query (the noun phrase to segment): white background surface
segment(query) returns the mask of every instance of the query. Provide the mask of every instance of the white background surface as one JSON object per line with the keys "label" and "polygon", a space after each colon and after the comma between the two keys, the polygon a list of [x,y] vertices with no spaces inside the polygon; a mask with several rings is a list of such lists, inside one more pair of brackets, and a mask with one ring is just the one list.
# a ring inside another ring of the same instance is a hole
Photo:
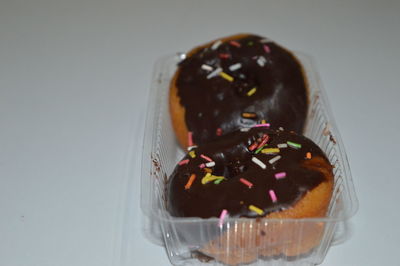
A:
{"label": "white background surface", "polygon": [[399,237],[399,160],[400,68],[400,1],[327,1],[319,0],[297,1],[239,1],[235,0],[173,1],[108,1],[80,0],[62,1],[40,0],[1,0],[0,5],[0,265],[11,266],[71,265],[75,266],[136,265],[169,265],[164,249],[148,241],[142,234],[139,203],[139,168],[136,168],[137,187],[134,202],[128,202],[137,216],[127,230],[123,231],[124,212],[126,208],[127,160],[129,145],[137,146],[137,158],[140,158],[140,146],[145,110],[153,63],[159,56],[189,49],[208,40],[239,32],[252,32],[267,36],[289,48],[311,54],[315,59],[346,147],[360,203],[360,210],[352,220],[352,236],[346,243],[331,248],[323,265],[398,265]]}

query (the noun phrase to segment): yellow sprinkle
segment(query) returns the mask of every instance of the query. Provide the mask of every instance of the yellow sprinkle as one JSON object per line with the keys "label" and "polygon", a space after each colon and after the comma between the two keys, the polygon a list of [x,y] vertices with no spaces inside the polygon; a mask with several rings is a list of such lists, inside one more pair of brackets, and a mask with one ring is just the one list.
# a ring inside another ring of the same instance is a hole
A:
{"label": "yellow sprinkle", "polygon": [[264,118],[261,122],[261,124],[266,124],[267,123],[265,119]]}
{"label": "yellow sprinkle", "polygon": [[257,214],[262,215],[264,214],[264,211],[257,207],[253,205],[249,205],[249,209],[252,211],[256,212]]}
{"label": "yellow sprinkle", "polygon": [[226,73],[224,72],[220,72],[219,75],[223,78],[231,82],[235,79],[234,78]]}
{"label": "yellow sprinkle", "polygon": [[279,153],[280,151],[280,149],[278,148],[265,148],[267,149],[264,149],[260,152],[264,153],[269,154]]}
{"label": "yellow sprinkle", "polygon": [[224,177],[222,176],[218,176],[212,175],[209,173],[207,173],[202,179],[201,181],[203,185],[216,180],[220,179],[224,179]]}
{"label": "yellow sprinkle", "polygon": [[249,91],[247,92],[247,96],[251,96],[252,95],[256,92],[257,88],[255,87],[253,88]]}
{"label": "yellow sprinkle", "polygon": [[193,150],[189,152],[189,155],[192,157],[190,158],[195,158],[196,157],[195,150],[194,152]]}

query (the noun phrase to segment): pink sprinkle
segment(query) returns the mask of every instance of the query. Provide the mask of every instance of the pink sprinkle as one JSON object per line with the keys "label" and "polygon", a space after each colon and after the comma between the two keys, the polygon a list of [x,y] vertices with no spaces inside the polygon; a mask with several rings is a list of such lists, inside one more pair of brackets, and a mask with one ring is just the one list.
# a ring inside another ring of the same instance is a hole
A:
{"label": "pink sprinkle", "polygon": [[276,179],[281,179],[286,177],[286,172],[278,172],[280,173],[276,173],[275,176]]}
{"label": "pink sprinkle", "polygon": [[266,123],[262,124],[258,124],[253,126],[254,127],[270,127],[270,123]]}
{"label": "pink sprinkle", "polygon": [[219,218],[219,227],[222,227],[223,225],[224,220],[228,213],[229,212],[225,209],[223,210],[222,211]]}
{"label": "pink sprinkle", "polygon": [[274,191],[273,190],[269,190],[269,194],[271,198],[272,202],[275,202],[273,203],[277,202],[277,197]]}
{"label": "pink sprinkle", "polygon": [[193,146],[193,133],[189,131],[188,134],[188,144],[189,148],[191,146]]}
{"label": "pink sprinkle", "polygon": [[219,136],[223,135],[222,134],[222,129],[220,128],[219,127],[216,131],[216,135]]}
{"label": "pink sprinkle", "polygon": [[235,41],[230,41],[230,44],[239,48],[240,46],[241,48],[241,44],[239,42]]}
{"label": "pink sprinkle", "polygon": [[189,160],[190,159],[186,159],[181,161],[177,164],[179,165],[183,165],[188,164]]}
{"label": "pink sprinkle", "polygon": [[241,182],[250,188],[254,187],[253,186],[253,185],[250,181],[246,180],[248,179],[240,178],[240,182]]}
{"label": "pink sprinkle", "polygon": [[270,46],[268,46],[264,44],[264,46],[263,46],[266,53],[270,53],[271,51],[269,47]]}
{"label": "pink sprinkle", "polygon": [[207,156],[203,154],[202,154],[199,156],[206,160],[210,162],[214,161],[213,160]]}
{"label": "pink sprinkle", "polygon": [[199,168],[203,169],[204,168],[207,166],[203,163],[199,165]]}

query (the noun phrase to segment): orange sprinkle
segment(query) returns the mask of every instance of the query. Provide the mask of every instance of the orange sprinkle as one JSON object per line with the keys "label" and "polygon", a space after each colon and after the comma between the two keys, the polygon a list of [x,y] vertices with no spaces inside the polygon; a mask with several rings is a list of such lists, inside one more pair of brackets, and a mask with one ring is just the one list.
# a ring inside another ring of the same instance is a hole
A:
{"label": "orange sprinkle", "polygon": [[313,158],[312,157],[312,154],[309,152],[306,153],[306,158],[309,159]]}
{"label": "orange sprinkle", "polygon": [[242,117],[247,118],[255,118],[257,115],[255,113],[251,113],[246,112],[242,113]]}
{"label": "orange sprinkle", "polygon": [[189,179],[186,185],[185,186],[186,191],[188,188],[189,190],[196,177],[196,175],[194,174],[192,174]]}
{"label": "orange sprinkle", "polygon": [[204,168],[205,172],[208,173],[212,173],[212,169],[208,168]]}

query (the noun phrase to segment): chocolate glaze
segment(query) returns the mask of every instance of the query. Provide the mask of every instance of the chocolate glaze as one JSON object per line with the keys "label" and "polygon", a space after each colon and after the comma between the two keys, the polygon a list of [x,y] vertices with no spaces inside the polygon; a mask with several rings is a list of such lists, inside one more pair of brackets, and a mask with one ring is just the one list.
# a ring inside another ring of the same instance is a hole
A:
{"label": "chocolate glaze", "polygon": [[[251,128],[248,132],[236,131],[193,150],[197,156],[193,158],[188,154],[182,159],[189,159],[189,163],[182,165],[177,165],[167,183],[167,208],[172,216],[183,217],[199,217],[203,218],[218,217],[225,208],[229,213],[230,217],[260,217],[272,212],[287,209],[304,196],[306,192],[311,190],[322,182],[326,181],[326,177],[322,172],[303,166],[308,151],[315,157],[321,157],[330,165],[321,149],[309,139],[291,132],[268,129],[261,127]],[[255,150],[249,152],[249,148],[255,141],[259,143],[265,134],[269,136],[266,148],[275,148],[279,144],[289,141],[301,144],[301,148],[281,148],[278,154],[273,155],[262,153],[255,154]],[[207,161],[199,155],[206,155],[215,162],[215,166],[208,169],[212,169],[212,175],[224,176],[225,180],[218,184],[211,182],[205,184],[201,182],[206,173],[206,169],[200,169],[199,165]],[[253,155],[264,163],[268,168],[263,169],[252,161]],[[188,190],[184,188],[192,174],[196,174],[196,178]],[[249,205],[253,205],[263,210],[265,214],[261,215],[249,209]],[[240,178],[244,178],[254,184],[251,188],[240,182]],[[269,190],[273,190],[278,200],[274,203],[268,193]],[[275,173],[286,172],[286,177],[281,179],[275,179]],[[269,160],[279,154],[282,158],[271,165]]]}
{"label": "chocolate glaze", "polygon": [[[222,135],[243,127],[257,124],[264,119],[275,128],[282,127],[302,134],[307,112],[307,103],[308,99],[306,85],[301,66],[294,56],[289,52],[275,43],[254,35],[249,35],[236,40],[233,44],[229,41],[223,42],[217,49],[213,49],[209,46],[195,52],[179,64],[179,74],[175,83],[180,99],[180,103],[185,109],[185,120],[188,130],[193,132],[193,138],[195,143],[199,144],[207,142],[216,138],[218,128],[222,128]],[[234,79],[232,82],[218,75],[212,78],[206,78],[213,71],[202,69],[203,63],[215,69],[221,67],[223,71]],[[242,112],[256,113],[256,118],[242,118]],[[241,68],[230,72],[229,67],[237,63],[241,63]],[[246,95],[253,87],[257,88],[255,93],[250,96]]]}

